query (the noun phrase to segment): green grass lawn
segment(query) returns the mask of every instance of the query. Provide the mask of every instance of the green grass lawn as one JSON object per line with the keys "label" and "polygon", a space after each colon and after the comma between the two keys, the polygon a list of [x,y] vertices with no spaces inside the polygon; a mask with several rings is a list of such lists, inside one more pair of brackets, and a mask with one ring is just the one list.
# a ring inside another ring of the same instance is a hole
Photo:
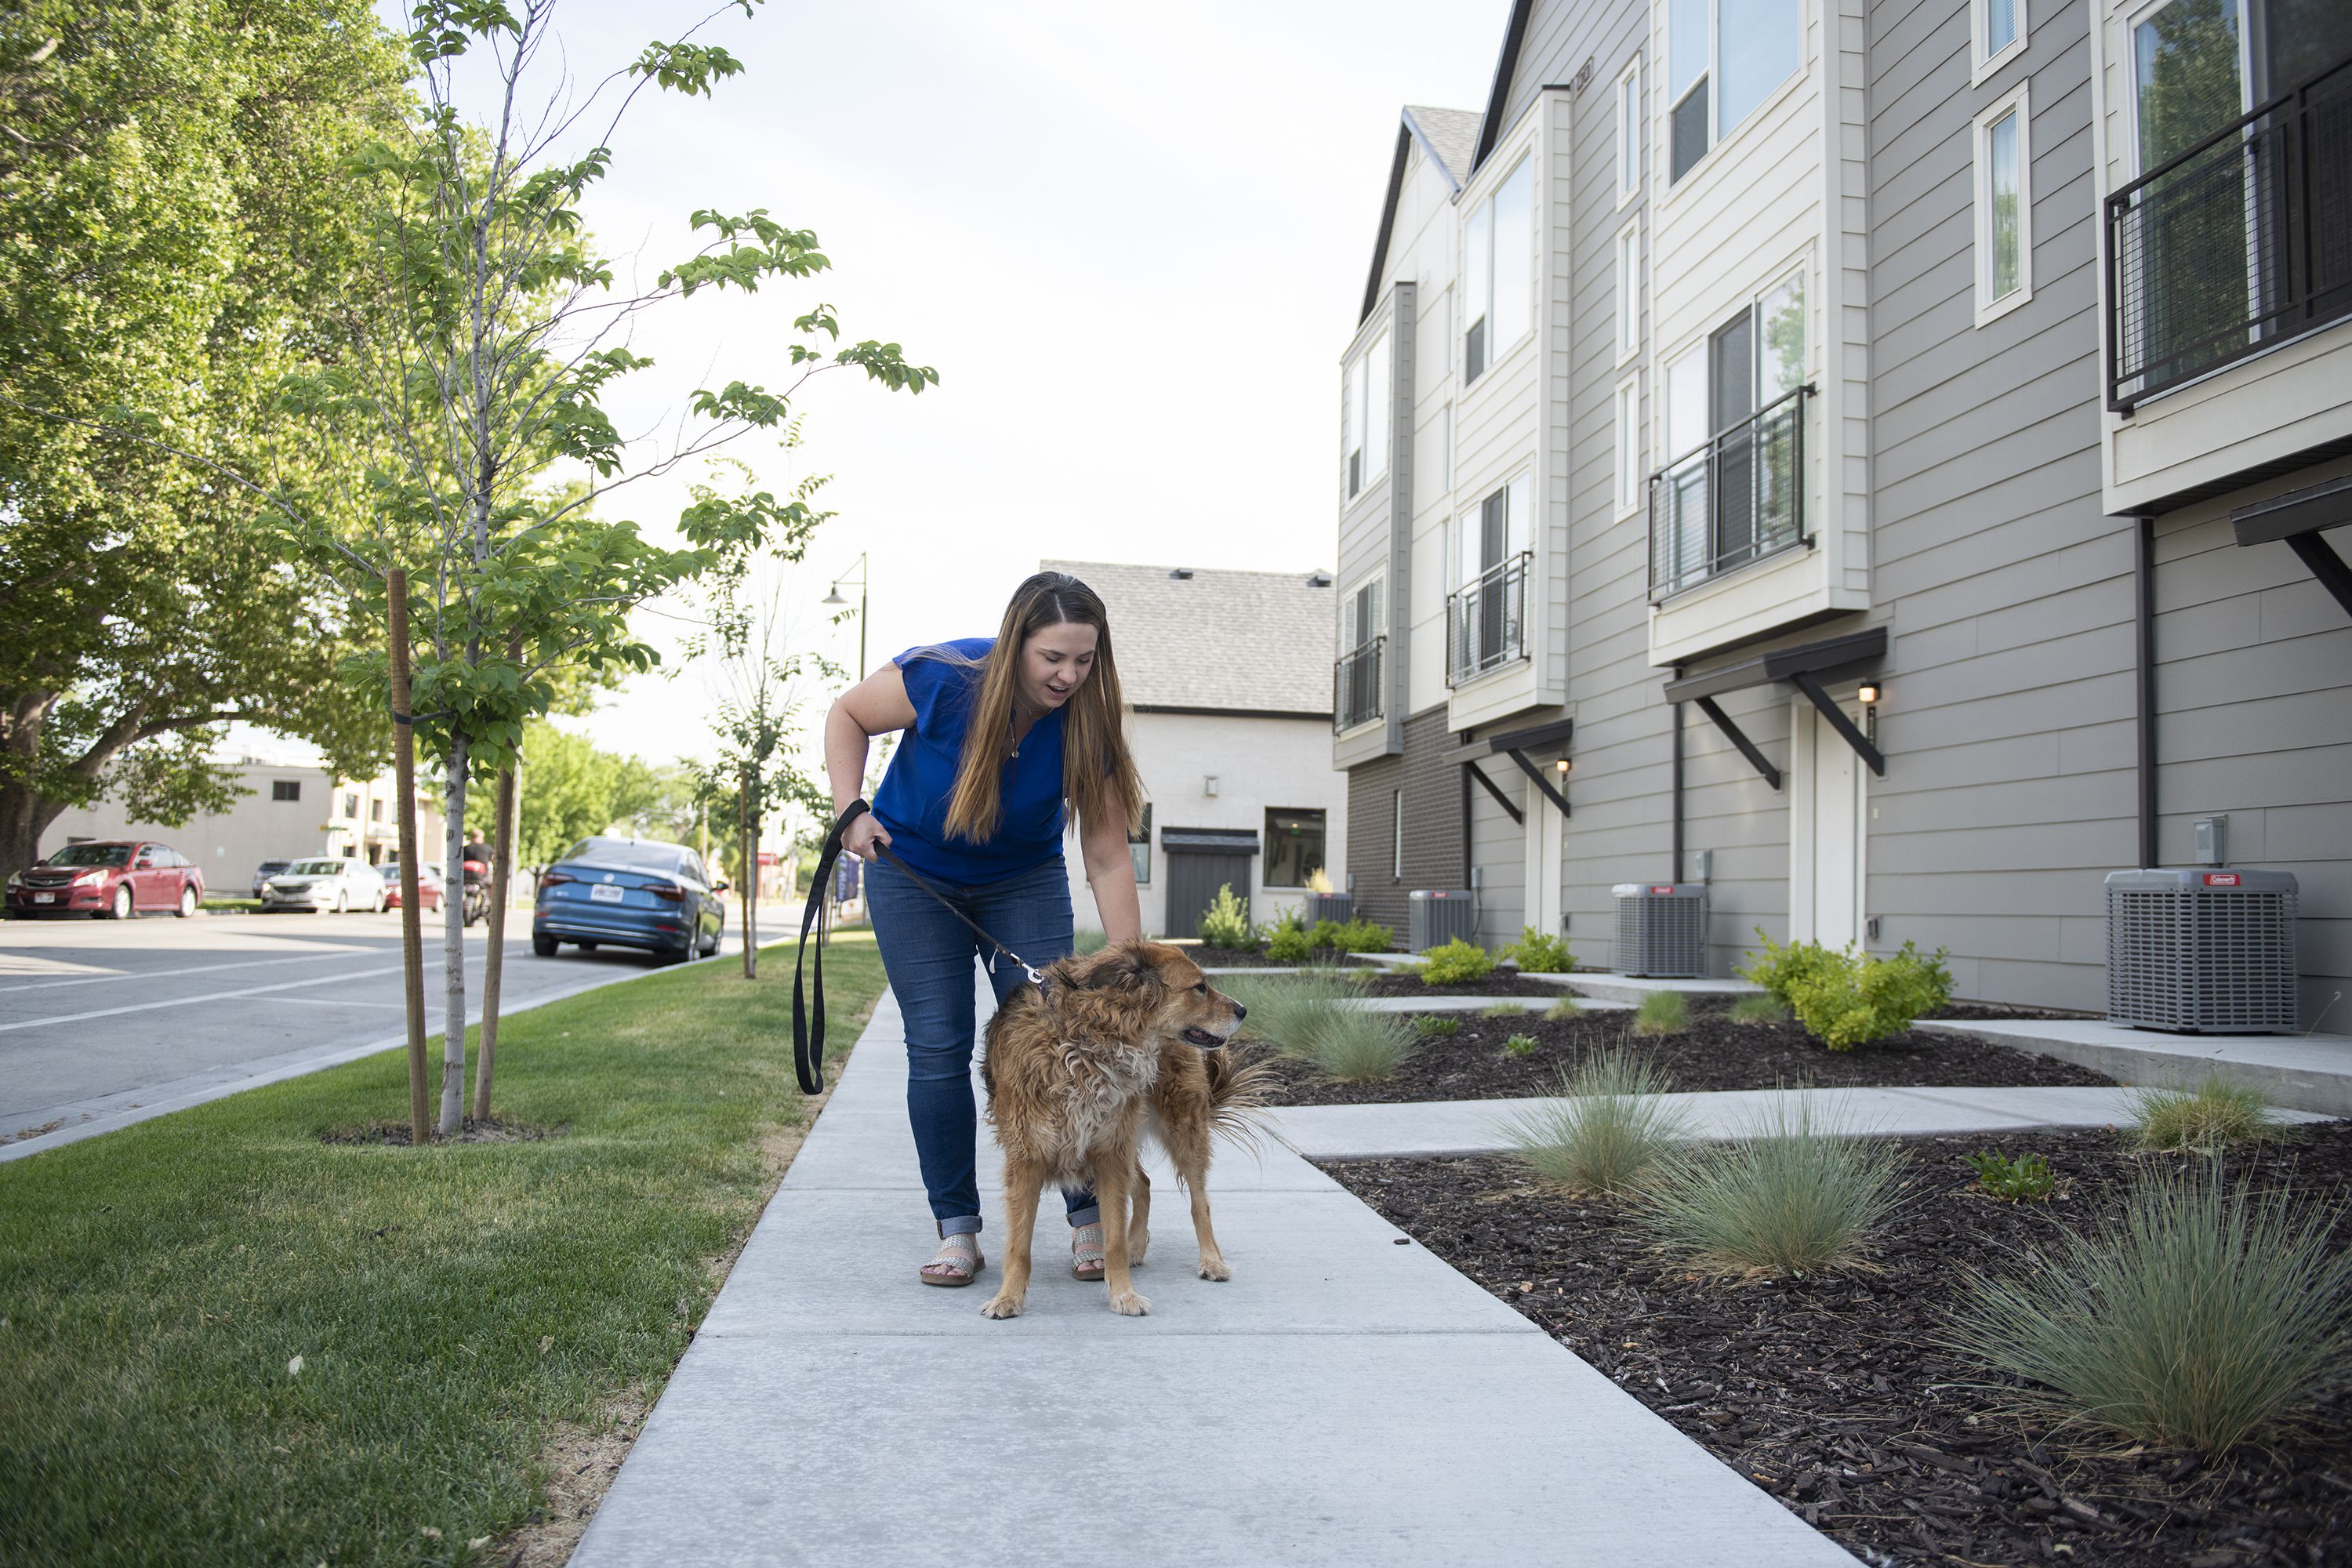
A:
{"label": "green grass lawn", "polygon": [[[534,1460],[558,1422],[593,1423],[603,1402],[629,1388],[657,1393],[716,1291],[715,1267],[747,1234],[803,1112],[791,1066],[791,951],[776,947],[750,984],[735,960],[689,965],[520,1014],[501,1026],[498,1114],[557,1136],[426,1149],[322,1142],[321,1132],[406,1118],[404,1058],[396,1052],[252,1091],[0,1167],[0,1558],[10,1563],[438,1563],[487,1561],[468,1542],[502,1535],[531,1514],[542,1483]],[[848,938],[829,950],[830,1057],[844,1056],[884,982],[871,939]]]}

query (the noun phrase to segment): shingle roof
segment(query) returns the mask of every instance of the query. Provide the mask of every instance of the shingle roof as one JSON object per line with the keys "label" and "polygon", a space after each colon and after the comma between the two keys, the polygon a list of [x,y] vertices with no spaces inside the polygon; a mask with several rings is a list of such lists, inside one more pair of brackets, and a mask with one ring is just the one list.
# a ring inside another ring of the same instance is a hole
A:
{"label": "shingle roof", "polygon": [[1309,586],[1309,574],[1193,569],[1188,578],[1173,577],[1170,566],[1047,560],[1039,568],[1077,576],[1101,597],[1108,613],[1124,697],[1130,705],[1330,714],[1335,595],[1328,571],[1312,574],[1326,586]]}
{"label": "shingle roof", "polygon": [[1480,133],[1482,116],[1475,112],[1429,106],[1407,105],[1403,112],[1438,159],[1456,190],[1466,181]]}

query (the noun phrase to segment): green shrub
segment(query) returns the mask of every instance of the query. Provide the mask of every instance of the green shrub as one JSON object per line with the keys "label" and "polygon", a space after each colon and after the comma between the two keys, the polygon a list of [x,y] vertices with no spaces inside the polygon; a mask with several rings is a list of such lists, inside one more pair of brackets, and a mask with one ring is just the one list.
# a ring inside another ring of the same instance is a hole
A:
{"label": "green shrub", "polygon": [[1314,947],[1301,913],[1294,910],[1286,911],[1268,931],[1266,951],[1268,958],[1284,963],[1302,963],[1311,956]]}
{"label": "green shrub", "polygon": [[1538,1042],[1535,1037],[1517,1033],[1507,1036],[1504,1043],[1503,1049],[1505,1056],[1515,1058],[1524,1058],[1533,1056],[1538,1050]]}
{"label": "green shrub", "polygon": [[1884,960],[1851,952],[1830,954],[1790,983],[1790,1003],[1800,1024],[1832,1050],[1842,1051],[1904,1033],[1918,1016],[1943,1005],[1949,999],[1952,980],[1943,962],[1948,951],[1939,947],[1932,956],[1920,956],[1914,942],[1906,942],[1897,953]]}
{"label": "green shrub", "polygon": [[1545,1180],[1569,1188],[1618,1194],[1653,1175],[1689,1128],[1687,1114],[1665,1098],[1672,1081],[1642,1057],[1621,1047],[1590,1057],[1573,1074],[1562,1074],[1559,1100],[1526,1110],[1504,1125],[1514,1156]]}
{"label": "green shrub", "polygon": [[1427,984],[1436,985],[1475,981],[1486,977],[1495,967],[1495,959],[1483,948],[1459,937],[1425,951],[1420,968],[1421,978]]}
{"label": "green shrub", "polygon": [[2213,1151],[2234,1144],[2252,1142],[2275,1135],[2279,1128],[2264,1098],[2252,1089],[2226,1082],[2217,1074],[2209,1074],[2194,1091],[2147,1087],[2136,1091],[2127,1103],[2126,1115],[2140,1148],[2167,1151]]}
{"label": "green shrub", "polygon": [[1243,950],[1255,947],[1255,931],[1246,914],[1245,905],[1235,896],[1229,883],[1222,886],[1214,901],[1200,917],[1199,929],[1202,941],[1211,947],[1231,950]]}
{"label": "green shrub", "polygon": [[2055,1185],[2054,1173],[2044,1157],[2035,1152],[2014,1159],[1996,1152],[1985,1152],[1965,1156],[1966,1163],[1977,1172],[1979,1183],[1990,1195],[2007,1202],[2047,1200]]}
{"label": "green shrub", "polygon": [[2266,1429],[2291,1424],[2343,1381],[2352,1364],[2352,1251],[2329,1257],[2328,1237],[2341,1205],[2296,1213],[2284,1191],[2252,1197],[2245,1184],[2225,1188],[2217,1162],[2143,1183],[2124,1212],[2087,1235],[2061,1229],[2050,1257],[2031,1256],[2012,1278],[1969,1279],[1948,1329],[1948,1344],[1993,1368],[2040,1385],[2026,1400],[2137,1441],[2220,1454]]}
{"label": "green shrub", "polygon": [[1571,972],[1574,966],[1569,942],[1566,938],[1545,933],[1534,925],[1523,927],[1519,941],[1503,947],[1501,958],[1514,963],[1524,973],[1557,973]]}
{"label": "green shrub", "polygon": [[1488,1018],[1519,1017],[1527,1016],[1534,1010],[1525,1004],[1510,1001],[1501,1001],[1488,1005],[1481,1010],[1482,1016]]}
{"label": "green shrub", "polygon": [[1666,1244],[1713,1268],[1803,1274],[1853,1261],[1863,1240],[1895,1205],[1902,1156],[1887,1144],[1815,1128],[1811,1106],[1779,1101],[1741,1141],[1670,1161],[1660,1182],[1649,1219]]}
{"label": "green shrub", "polygon": [[1332,1006],[1317,1017],[1290,1052],[1337,1081],[1386,1080],[1416,1050],[1419,1042],[1412,1029],[1396,1014],[1360,1007]]}
{"label": "green shrub", "polygon": [[1452,1038],[1459,1034],[1462,1023],[1457,1016],[1447,1015],[1424,1014],[1414,1016],[1412,1023],[1418,1033],[1424,1036]]}
{"label": "green shrub", "polygon": [[1792,1016],[1789,1005],[1777,995],[1767,993],[1762,994],[1743,996],[1733,1005],[1727,1016],[1734,1021],[1748,1024],[1774,1024],[1788,1022]]}
{"label": "green shrub", "polygon": [[1550,1021],[1567,1021],[1581,1016],[1584,1011],[1582,1002],[1575,995],[1564,995],[1556,1001],[1546,1010],[1544,1016]]}
{"label": "green shrub", "polygon": [[1645,994],[1637,1008],[1633,1027],[1633,1034],[1645,1037],[1661,1037],[1683,1032],[1688,1026],[1687,1000],[1680,992],[1656,991]]}
{"label": "green shrub", "polygon": [[1317,921],[1307,935],[1312,947],[1345,952],[1381,952],[1389,951],[1393,944],[1391,929],[1369,920],[1360,919],[1342,923],[1325,919]]}
{"label": "green shrub", "polygon": [[1786,945],[1776,944],[1759,926],[1755,930],[1764,951],[1746,966],[1734,971],[1793,1009],[1795,988],[1820,970],[1844,962],[1841,953],[1811,941],[1793,942]]}

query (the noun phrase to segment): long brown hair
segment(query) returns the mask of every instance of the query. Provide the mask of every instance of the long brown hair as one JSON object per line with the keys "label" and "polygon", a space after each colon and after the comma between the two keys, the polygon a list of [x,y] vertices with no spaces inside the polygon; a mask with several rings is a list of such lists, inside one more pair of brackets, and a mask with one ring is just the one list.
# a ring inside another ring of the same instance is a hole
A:
{"label": "long brown hair", "polygon": [[1071,623],[1093,626],[1098,635],[1093,668],[1064,707],[1064,793],[1087,826],[1098,821],[1113,797],[1122,803],[1130,829],[1143,812],[1143,791],[1122,730],[1123,699],[1105,608],[1097,595],[1074,575],[1043,571],[1023,581],[1009,602],[992,653],[974,662],[949,646],[925,651],[973,672],[979,685],[946,817],[948,836],[977,842],[992,837],[1002,822],[1001,772],[1011,755],[1014,695],[1021,655],[1028,638],[1046,626]]}

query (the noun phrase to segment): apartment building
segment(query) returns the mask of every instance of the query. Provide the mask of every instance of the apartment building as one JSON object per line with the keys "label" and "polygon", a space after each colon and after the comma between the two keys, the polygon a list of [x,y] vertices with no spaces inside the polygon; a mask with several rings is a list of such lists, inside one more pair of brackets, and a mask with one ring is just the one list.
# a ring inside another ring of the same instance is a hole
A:
{"label": "apartment building", "polygon": [[2306,1019],[2352,979],[2352,8],[2294,0],[1519,0],[1482,111],[1405,110],[1358,334],[1343,354],[1335,763],[1349,773],[1348,868],[1360,906],[1391,919],[1413,888],[1471,888],[1489,943],[1534,923],[1601,955],[1612,883],[1671,879],[1709,883],[1717,973],[1765,931],[1874,948],[1948,946],[1962,995],[2092,1010],[2103,1005],[2106,871],[2194,859],[2197,824],[2220,819],[2226,859],[2297,874]]}

